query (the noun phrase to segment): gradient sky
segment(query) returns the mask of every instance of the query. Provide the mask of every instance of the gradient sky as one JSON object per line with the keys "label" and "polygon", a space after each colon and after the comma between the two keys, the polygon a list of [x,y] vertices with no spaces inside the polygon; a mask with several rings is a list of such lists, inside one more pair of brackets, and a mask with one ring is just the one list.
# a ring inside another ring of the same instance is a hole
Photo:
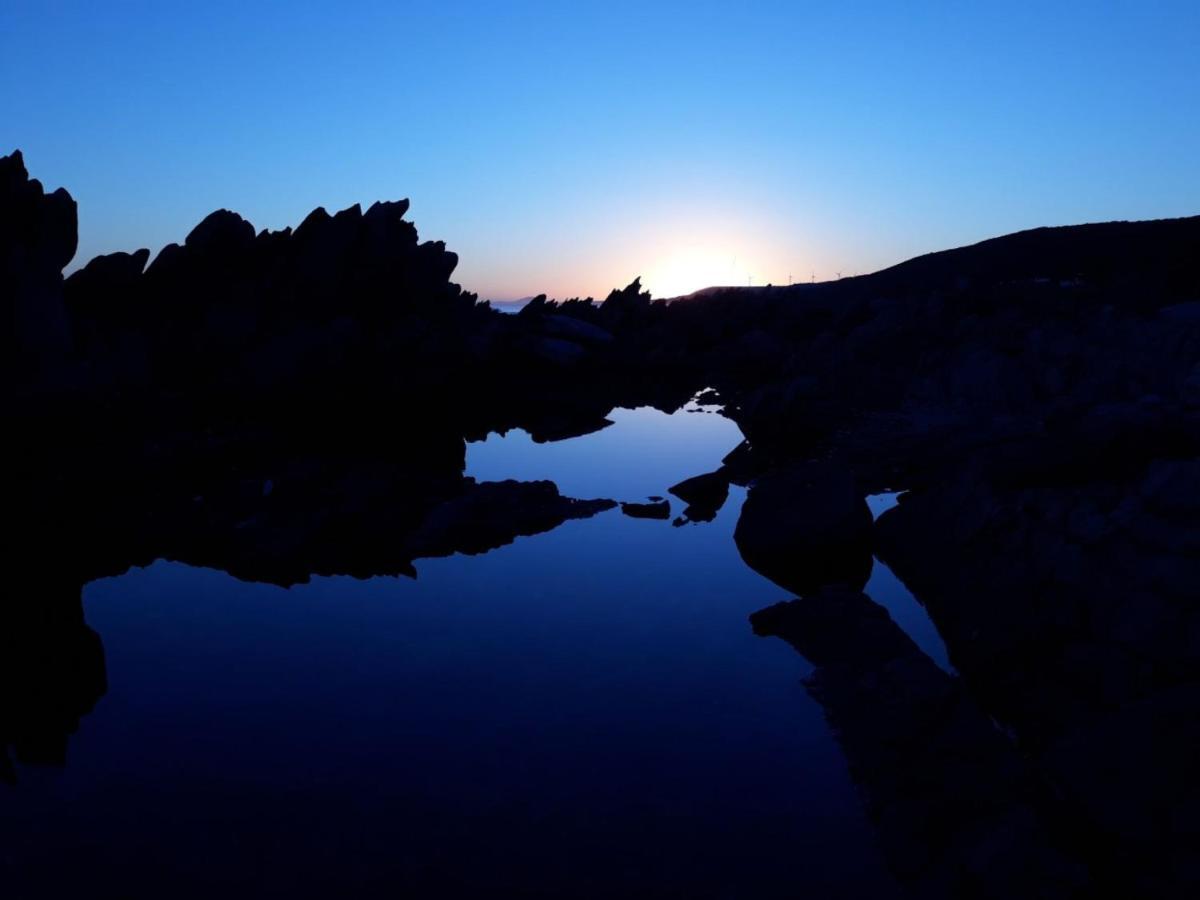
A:
{"label": "gradient sky", "polygon": [[4,2],[0,3],[0,153],[21,147],[32,174],[50,187],[66,186],[80,203],[80,264],[97,253],[177,242],[214,207],[234,208],[260,228],[296,225],[310,209],[408,196],[422,238],[442,239],[462,257],[456,279],[485,297],[597,295],[640,275],[657,296],[717,282],[762,284],[866,272],[914,255],[1037,225],[1200,213],[1200,3],[800,3],[347,3],[340,13],[331,2]]}

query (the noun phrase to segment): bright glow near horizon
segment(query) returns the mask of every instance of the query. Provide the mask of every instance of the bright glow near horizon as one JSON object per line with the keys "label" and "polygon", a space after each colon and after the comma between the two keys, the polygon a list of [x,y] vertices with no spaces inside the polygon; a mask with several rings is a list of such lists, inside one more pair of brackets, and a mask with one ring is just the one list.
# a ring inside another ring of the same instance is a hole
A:
{"label": "bright glow near horizon", "polygon": [[680,247],[654,263],[642,276],[642,284],[655,297],[678,297],[707,287],[745,285],[753,279],[752,268],[744,257],[739,260],[737,253],[719,245],[694,244]]}

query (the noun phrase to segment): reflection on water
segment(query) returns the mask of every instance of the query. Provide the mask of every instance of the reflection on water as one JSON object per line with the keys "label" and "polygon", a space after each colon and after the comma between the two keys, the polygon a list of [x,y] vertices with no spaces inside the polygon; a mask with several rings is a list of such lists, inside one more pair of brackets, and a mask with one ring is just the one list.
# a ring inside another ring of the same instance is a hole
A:
{"label": "reflection on water", "polygon": [[[119,885],[131,894],[209,895],[235,878],[245,894],[305,896],[406,889],[424,896],[469,893],[586,896],[886,896],[890,889],[843,760],[818,707],[799,682],[812,668],[784,644],[755,637],[746,616],[788,595],[743,565],[731,537],[746,490],[735,486],[713,522],[679,528],[610,511],[481,555],[419,561],[417,578],[319,578],[288,590],[238,581],[218,572],[163,561],[86,587],[87,622],[104,638],[109,692],[82,723],[62,771],[21,767],[0,827],[4,863],[24,896],[55,896],[89,884]],[[554,479],[565,495],[638,500],[713,468],[741,437],[728,419],[704,411],[614,410],[610,428],[567,442],[536,445],[520,432],[468,446],[468,474],[483,479]]]}
{"label": "reflection on water", "polygon": [[945,643],[925,608],[883,562],[875,558],[871,576],[864,590],[869,597],[887,610],[896,625],[910,637],[920,650],[943,670],[949,673],[953,672]]}
{"label": "reflection on water", "polygon": [[[944,641],[926,610],[906,587],[883,562],[875,558],[871,576],[864,590],[867,595],[886,609],[893,620],[914,642],[918,647],[944,671],[953,672]],[[899,492],[887,492],[866,497],[872,515],[876,518],[897,505]]]}
{"label": "reflection on water", "polygon": [[[549,479],[556,483],[563,494],[576,497],[610,497],[618,500],[639,501],[651,496],[665,496],[668,488],[688,477],[711,471],[743,439],[735,423],[716,413],[716,407],[692,404],[670,415],[649,407],[612,410],[606,418],[614,424],[583,438],[537,444],[526,432],[516,429],[503,436],[492,434],[487,440],[467,445],[467,474],[481,480],[517,479],[522,480]],[[673,497],[673,506],[682,506]]]}

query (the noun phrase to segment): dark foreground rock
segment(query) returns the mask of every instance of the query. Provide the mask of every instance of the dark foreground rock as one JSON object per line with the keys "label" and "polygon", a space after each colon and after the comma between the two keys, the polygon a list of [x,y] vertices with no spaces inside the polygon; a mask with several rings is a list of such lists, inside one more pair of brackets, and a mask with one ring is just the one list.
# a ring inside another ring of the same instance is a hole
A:
{"label": "dark foreground rock", "polygon": [[1062,817],[1074,829],[1096,884],[1107,884],[1126,896],[1184,897],[1200,891],[1200,830],[1188,810],[1200,803],[1192,766],[1200,747],[1200,614],[1195,586],[1200,584],[1200,463],[1195,457],[1144,459],[1152,445],[1095,446],[1087,465],[1059,464],[1049,455],[1014,457],[959,473],[942,484],[912,493],[877,522],[879,554],[926,606],[946,641],[951,659],[974,694],[1013,734],[1060,799]]}
{"label": "dark foreground rock", "polygon": [[801,463],[772,473],[757,480],[750,489],[733,536],[742,557],[752,568],[794,593],[805,594],[823,586],[839,584],[861,589],[871,572],[871,513],[849,469],[826,463]]}

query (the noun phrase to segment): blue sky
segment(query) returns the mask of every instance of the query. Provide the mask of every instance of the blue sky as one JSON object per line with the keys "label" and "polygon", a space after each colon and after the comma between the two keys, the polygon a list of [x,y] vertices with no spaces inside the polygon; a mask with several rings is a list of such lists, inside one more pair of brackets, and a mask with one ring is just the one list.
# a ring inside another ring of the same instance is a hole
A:
{"label": "blue sky", "polygon": [[445,240],[462,257],[456,278],[485,297],[600,295],[640,274],[658,295],[717,281],[765,284],[869,271],[913,255],[1037,225],[1200,213],[1200,3],[651,3],[410,3],[242,2],[67,3],[6,0],[0,7],[0,153],[21,147],[32,173],[50,187],[66,186],[80,203],[80,263],[98,253],[175,242],[214,207],[235,208],[261,229],[296,224],[311,209],[408,196],[422,237]]}

